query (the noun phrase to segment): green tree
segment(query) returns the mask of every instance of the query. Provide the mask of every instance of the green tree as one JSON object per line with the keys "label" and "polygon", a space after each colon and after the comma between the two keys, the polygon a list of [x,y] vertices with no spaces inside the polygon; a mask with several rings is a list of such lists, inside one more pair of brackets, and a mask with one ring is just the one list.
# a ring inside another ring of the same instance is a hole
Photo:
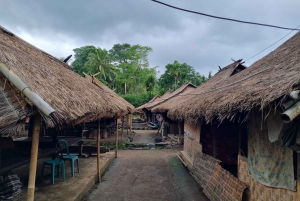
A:
{"label": "green tree", "polygon": [[[130,93],[134,93],[139,94],[147,90],[146,89],[145,82],[148,76],[154,70],[149,68],[148,55],[152,50],[150,47],[145,46],[135,45],[131,46],[130,44],[125,43],[123,44],[115,44],[109,52],[110,57],[114,66],[120,70],[120,72],[117,77],[116,84],[116,91],[120,94]],[[138,85],[135,83],[139,83]]]}
{"label": "green tree", "polygon": [[101,73],[98,76],[101,80],[102,81],[109,83],[113,82],[115,81],[116,73],[117,72],[116,68],[112,65],[110,57],[107,50],[99,48],[94,48],[94,51],[89,53],[88,56],[87,60],[84,65],[87,70],[87,74],[88,73],[92,75],[97,73]]}
{"label": "green tree", "polygon": [[183,84],[187,82],[190,82],[197,86],[198,86],[205,82],[208,78],[195,71],[193,67],[185,63],[182,63],[182,64],[175,60],[173,64],[167,64],[165,73],[160,76],[159,80],[159,84],[161,88],[160,92],[161,94],[165,93],[168,89],[174,89],[174,90],[178,88]]}
{"label": "green tree", "polygon": [[85,64],[86,63],[88,59],[88,55],[93,52],[94,52],[95,48],[94,46],[84,46],[82,47],[73,49],[74,53],[74,60],[71,65],[73,69],[73,71],[77,72],[78,74],[83,75],[83,72],[88,72],[88,69],[86,69]]}

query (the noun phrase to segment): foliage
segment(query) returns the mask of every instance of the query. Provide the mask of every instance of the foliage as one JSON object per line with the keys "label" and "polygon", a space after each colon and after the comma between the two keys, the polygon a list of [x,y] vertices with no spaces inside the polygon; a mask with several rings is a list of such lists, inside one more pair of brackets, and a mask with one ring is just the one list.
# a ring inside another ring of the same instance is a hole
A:
{"label": "foliage", "polygon": [[79,48],[73,49],[74,53],[75,53],[74,58],[75,59],[71,65],[73,69],[73,71],[77,72],[78,74],[83,75],[83,72],[88,72],[88,68],[87,70],[85,64],[86,63],[88,59],[88,55],[93,52],[94,52],[95,48],[94,46],[84,46]]}
{"label": "foliage", "polygon": [[205,82],[208,78],[195,71],[193,67],[185,63],[180,64],[178,61],[174,61],[174,63],[172,64],[167,64],[165,73],[161,75],[159,79],[159,83],[161,88],[160,94],[162,94],[166,92],[166,91],[170,89],[175,90],[185,83],[190,82],[195,85],[198,86]]}
{"label": "foliage", "polygon": [[[124,140],[119,140],[118,143],[118,149],[127,149],[127,140],[123,139]],[[102,146],[106,147],[110,149],[115,149],[116,145],[115,147],[115,142],[104,142],[106,143],[101,143],[100,146]]]}
{"label": "foliage", "polygon": [[71,65],[74,71],[82,75],[85,73],[92,75],[96,75],[96,78],[103,82],[133,105],[137,107],[149,101],[157,94],[164,94],[169,89],[175,90],[185,83],[191,81],[194,85],[199,86],[211,77],[211,72],[206,79],[206,77],[195,71],[193,67],[185,63],[180,63],[176,61],[172,64],[167,64],[165,73],[158,79],[156,69],[149,67],[148,55],[152,50],[150,47],[138,45],[132,45],[126,43],[122,44],[116,44],[109,50],[108,50],[93,46],[85,46],[74,49],[74,61]]}
{"label": "foliage", "polygon": [[125,99],[125,100],[129,102],[136,107],[137,107],[145,103],[146,103],[152,99],[153,97],[150,92],[143,92],[145,93],[137,94],[126,94],[121,96]]}

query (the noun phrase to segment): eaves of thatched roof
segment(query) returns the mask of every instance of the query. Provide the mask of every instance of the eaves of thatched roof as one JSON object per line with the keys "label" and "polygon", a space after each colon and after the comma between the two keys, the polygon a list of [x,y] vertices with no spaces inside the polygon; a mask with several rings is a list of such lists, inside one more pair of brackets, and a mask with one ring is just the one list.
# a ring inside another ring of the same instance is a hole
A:
{"label": "eaves of thatched roof", "polygon": [[185,113],[185,110],[182,108],[193,110],[194,112],[198,109],[193,106],[199,102],[203,102],[206,104],[210,102],[209,96],[209,92],[214,90],[221,86],[223,86],[227,79],[231,77],[238,76],[236,75],[247,68],[242,64],[242,60],[239,60],[232,63],[221,69],[212,77],[209,80],[192,91],[186,92],[184,93],[184,97],[178,96],[175,100],[171,101],[175,103],[172,107],[167,108],[168,110],[168,116],[173,119],[181,120],[185,119],[186,121],[193,122],[197,122],[200,117],[195,118],[194,116],[190,117],[193,113]]}
{"label": "eaves of thatched roof", "polygon": [[86,75],[85,73],[85,78],[89,80],[88,81],[93,83],[94,84],[99,87],[99,91],[100,89],[102,93],[103,92],[108,96],[109,96],[115,100],[114,102],[120,106],[124,107],[123,108],[124,114],[122,115],[128,114],[126,113],[131,113],[135,112],[135,107],[131,104],[125,100],[125,99],[118,95],[112,90],[100,81],[97,79],[89,75]]}
{"label": "eaves of thatched roof", "polygon": [[144,107],[148,110],[151,110],[152,112],[152,108],[159,105],[172,98],[181,93],[187,88],[195,88],[197,87],[192,84],[192,83],[189,82],[184,84],[176,90],[174,91],[168,91],[161,97],[150,103]]}
{"label": "eaves of thatched roof", "polygon": [[230,77],[223,81],[221,85],[197,89],[194,93],[198,95],[191,96],[190,100],[171,109],[168,113],[168,117],[175,119],[184,119],[191,122],[195,122],[201,120],[205,120],[209,122],[215,119],[222,121],[227,118],[232,118],[241,112],[245,112],[257,107],[263,108],[271,104],[281,100],[285,97],[292,91],[299,88],[300,80],[300,34],[299,32],[275,50],[256,62],[246,69],[241,72]]}
{"label": "eaves of thatched roof", "polygon": [[151,112],[156,113],[163,113],[167,112],[172,108],[175,106],[184,102],[189,98],[189,95],[187,94],[192,94],[193,92],[196,88],[192,86],[188,86],[180,93],[178,93],[178,94],[155,106],[151,109]]}
{"label": "eaves of thatched roof", "polygon": [[[9,68],[10,72],[15,74],[34,92],[53,108],[55,111],[48,117],[42,114],[47,126],[63,125],[72,125],[87,121],[95,120],[100,118],[109,117],[126,113],[128,109],[119,104],[115,99],[99,89],[99,87],[72,71],[68,65],[19,38],[12,33],[1,27],[0,28],[0,62]],[[9,83],[4,75],[0,73],[0,101],[0,129],[8,131],[10,127],[15,127],[27,117],[32,114],[35,107],[30,106],[30,102],[13,86]]]}

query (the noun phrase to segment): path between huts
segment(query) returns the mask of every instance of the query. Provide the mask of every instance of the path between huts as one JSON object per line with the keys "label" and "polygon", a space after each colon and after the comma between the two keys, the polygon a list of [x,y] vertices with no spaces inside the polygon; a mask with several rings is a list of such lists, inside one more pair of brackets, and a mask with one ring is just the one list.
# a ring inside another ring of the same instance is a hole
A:
{"label": "path between huts", "polygon": [[[86,201],[104,200],[113,201],[125,201],[129,200],[133,201],[150,200],[177,201],[181,200],[194,201],[192,200],[204,201],[208,200],[195,180],[190,175],[176,155],[177,155],[182,148],[175,148],[171,149],[161,149],[139,150],[121,150],[118,152],[118,156],[111,164],[106,172],[102,177],[102,181],[100,184],[96,184],[85,197],[83,200]],[[136,135],[133,142],[144,143],[153,143],[155,136],[152,132],[148,132],[136,130]]]}

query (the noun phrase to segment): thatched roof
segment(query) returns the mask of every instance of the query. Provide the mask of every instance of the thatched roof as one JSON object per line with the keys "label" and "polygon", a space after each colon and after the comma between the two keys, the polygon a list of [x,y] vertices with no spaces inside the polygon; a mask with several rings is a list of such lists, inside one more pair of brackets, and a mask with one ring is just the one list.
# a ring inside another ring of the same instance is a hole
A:
{"label": "thatched roof", "polygon": [[163,102],[153,107],[151,110],[154,113],[163,113],[167,112],[173,107],[177,105],[186,101],[189,96],[186,96],[186,95],[194,92],[195,88],[194,86],[188,86],[180,93],[179,93]]}
{"label": "thatched roof", "polygon": [[237,113],[248,111],[255,107],[260,107],[261,109],[271,104],[281,102],[292,90],[299,89],[300,79],[300,34],[299,32],[275,50],[253,64],[248,68],[237,74],[227,78],[221,85],[214,86],[200,87],[194,93],[199,95],[191,96],[190,100],[171,109],[168,114],[172,119],[184,119],[191,122],[195,122],[201,119],[203,119],[209,122],[215,119],[222,121],[227,118],[233,118]]}
{"label": "thatched roof", "polygon": [[143,105],[143,109],[150,110],[152,111],[152,107],[153,108],[163,103],[168,100],[185,91],[185,89],[190,88],[197,88],[191,83],[189,82],[184,84],[176,90],[174,91],[170,91],[172,90],[167,91],[164,95],[159,98],[158,98],[153,101],[146,103],[148,104]]}
{"label": "thatched roof", "polygon": [[112,90],[107,86],[97,79],[89,75],[86,75],[85,73],[85,78],[87,79],[94,84],[99,87],[99,89],[103,92],[108,96],[114,99],[115,101],[118,105],[123,107],[122,110],[124,111],[123,115],[128,114],[126,113],[131,113],[135,112],[135,107],[131,104],[125,100],[125,99],[118,95]]}
{"label": "thatched roof", "polygon": [[[39,96],[55,110],[49,117],[42,114],[47,126],[51,127],[55,125],[72,125],[105,117],[112,117],[116,115],[120,115],[129,111],[120,104],[112,96],[108,96],[103,90],[99,90],[99,87],[71,70],[70,66],[24,41],[0,26],[0,63],[4,64],[25,83]],[[16,132],[17,125],[24,121],[25,117],[31,115],[35,111],[35,107],[31,107],[29,101],[24,98],[20,91],[10,84],[4,76],[0,72],[0,134],[6,132]]]}
{"label": "thatched roof", "polygon": [[150,101],[136,108],[136,110],[141,111],[143,110],[141,109],[144,109],[147,104],[152,102],[156,100],[162,96],[159,95],[155,95]]}

